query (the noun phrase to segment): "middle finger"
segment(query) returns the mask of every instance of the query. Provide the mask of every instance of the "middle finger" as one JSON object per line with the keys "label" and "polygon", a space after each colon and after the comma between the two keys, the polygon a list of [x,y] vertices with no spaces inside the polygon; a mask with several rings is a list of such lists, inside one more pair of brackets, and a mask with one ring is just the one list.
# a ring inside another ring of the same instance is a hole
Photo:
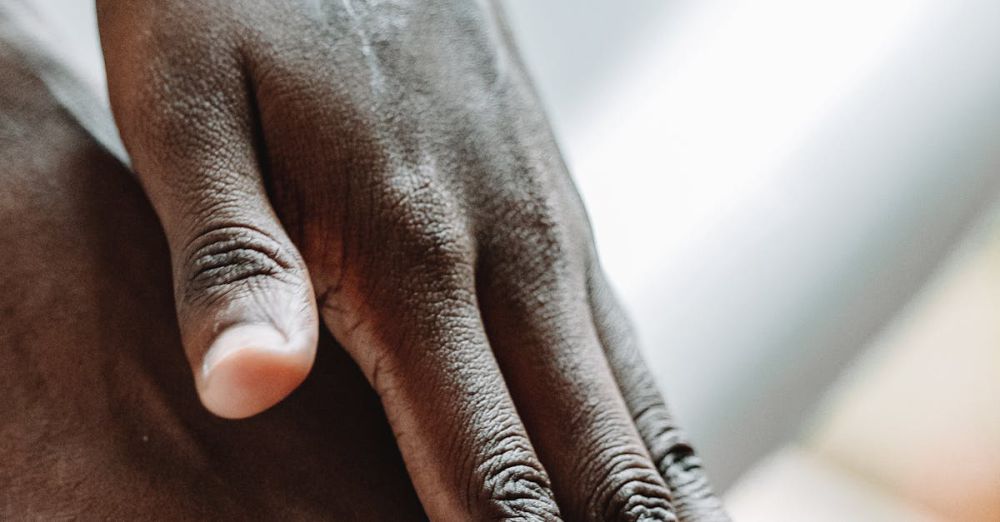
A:
{"label": "middle finger", "polygon": [[514,242],[517,246],[487,255],[478,278],[480,299],[489,338],[512,395],[545,468],[549,471],[559,507],[570,520],[675,520],[667,488],[645,448],[613,378],[593,324],[587,300],[582,268],[566,235],[557,226],[543,227],[542,233]]}

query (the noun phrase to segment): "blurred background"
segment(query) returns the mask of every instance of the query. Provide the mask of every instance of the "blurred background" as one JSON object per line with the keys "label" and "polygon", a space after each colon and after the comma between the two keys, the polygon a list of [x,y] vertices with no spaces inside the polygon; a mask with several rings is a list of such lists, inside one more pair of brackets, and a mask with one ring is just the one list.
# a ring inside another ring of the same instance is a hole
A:
{"label": "blurred background", "polygon": [[[508,15],[591,215],[605,267],[633,316],[658,383],[693,438],[736,520],[1000,521],[1000,4],[993,0],[841,0],[837,2],[790,0],[635,0],[580,3],[576,0],[505,0]],[[31,23],[102,97],[104,89],[91,0],[42,0],[9,4],[7,9]]]}
{"label": "blurred background", "polygon": [[1000,190],[1000,3],[990,0],[693,1],[641,0],[598,2],[510,0],[508,11],[593,219],[603,261],[635,319],[659,383],[703,455],[736,520],[913,520],[1000,521],[1000,211],[996,210]]}

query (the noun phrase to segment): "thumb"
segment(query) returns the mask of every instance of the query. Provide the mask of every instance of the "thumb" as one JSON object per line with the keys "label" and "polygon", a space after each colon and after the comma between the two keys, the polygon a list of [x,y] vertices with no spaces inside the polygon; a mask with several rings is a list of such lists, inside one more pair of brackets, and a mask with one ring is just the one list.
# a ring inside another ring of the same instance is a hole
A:
{"label": "thumb", "polygon": [[238,418],[256,414],[284,398],[305,379],[314,360],[317,338],[317,320],[312,288],[301,259],[264,202],[248,203],[239,211],[216,211],[207,216],[195,217],[189,227],[166,226],[174,262],[175,295],[181,334],[201,400],[210,411],[223,417]]}
{"label": "thumb", "polygon": [[237,54],[199,52],[210,44],[181,47],[182,56],[166,55],[152,43],[135,44],[120,37],[137,31],[122,31],[118,24],[101,24],[110,95],[119,129],[139,178],[164,228],[171,253],[177,314],[181,336],[201,400],[211,412],[226,418],[241,418],[261,412],[284,398],[306,378],[315,356],[318,328],[315,298],[303,260],[282,227],[269,202],[257,156],[250,97]]}

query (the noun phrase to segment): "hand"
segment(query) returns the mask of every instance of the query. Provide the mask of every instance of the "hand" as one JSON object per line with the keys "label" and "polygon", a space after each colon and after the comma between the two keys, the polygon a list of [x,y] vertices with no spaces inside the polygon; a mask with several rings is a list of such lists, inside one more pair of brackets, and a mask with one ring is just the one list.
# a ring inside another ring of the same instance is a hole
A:
{"label": "hand", "polygon": [[219,416],[242,417],[257,413],[284,397],[305,378],[314,356],[319,316],[360,367],[381,399],[421,501],[431,518],[442,520],[501,519],[670,520],[676,507],[689,520],[722,515],[687,445],[680,439],[636,353],[632,338],[602,279],[585,214],[499,13],[493,4],[458,0],[365,2],[238,0],[100,0],[98,10],[113,109],[134,166],[166,232],[171,249],[180,332],[203,403]]}

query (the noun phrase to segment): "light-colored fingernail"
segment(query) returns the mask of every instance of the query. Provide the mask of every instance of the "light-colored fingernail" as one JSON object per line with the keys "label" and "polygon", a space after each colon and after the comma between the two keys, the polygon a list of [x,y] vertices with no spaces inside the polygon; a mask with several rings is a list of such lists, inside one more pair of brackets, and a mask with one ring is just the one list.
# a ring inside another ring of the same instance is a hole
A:
{"label": "light-colored fingernail", "polygon": [[312,364],[315,348],[307,342],[292,342],[270,325],[262,324],[235,325],[220,334],[205,355],[197,379],[198,391],[204,405],[215,414],[227,418],[242,418],[256,414],[272,406],[286,396],[304,380]]}

